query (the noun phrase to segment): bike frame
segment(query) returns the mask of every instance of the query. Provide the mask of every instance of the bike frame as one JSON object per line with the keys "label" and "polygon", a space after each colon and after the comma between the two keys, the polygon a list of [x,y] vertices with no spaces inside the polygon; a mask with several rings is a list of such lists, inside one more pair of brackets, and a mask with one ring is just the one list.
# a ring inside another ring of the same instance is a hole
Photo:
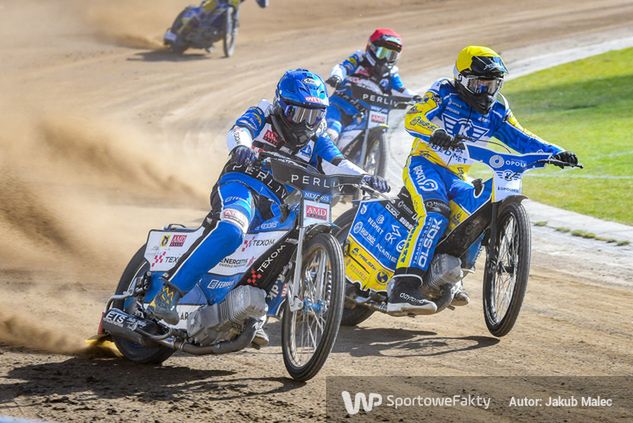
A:
{"label": "bike frame", "polygon": [[[398,108],[399,105],[407,103],[408,98],[399,96],[381,94],[374,91],[380,87],[377,84],[360,78],[350,78],[349,83],[351,84],[352,96],[344,96],[345,100],[351,103],[359,112],[354,118],[352,123],[343,128],[338,143],[341,149],[353,148],[354,143],[358,138],[358,136],[362,131],[363,135],[359,164],[362,166],[365,162],[367,151],[367,145],[371,130],[378,130],[385,132],[389,127],[389,115],[392,110]],[[359,133],[354,134],[357,130]]]}

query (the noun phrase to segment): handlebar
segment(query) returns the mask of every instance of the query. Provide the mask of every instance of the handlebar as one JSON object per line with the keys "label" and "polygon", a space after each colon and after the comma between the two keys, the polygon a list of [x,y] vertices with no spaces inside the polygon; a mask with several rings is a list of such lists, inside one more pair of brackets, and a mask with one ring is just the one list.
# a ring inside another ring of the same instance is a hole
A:
{"label": "handlebar", "polygon": [[[567,167],[584,169],[584,166],[580,163],[574,164],[554,159],[550,157],[551,158],[536,161],[536,163],[549,164],[557,166],[561,168]],[[454,137],[455,139],[455,143],[454,148],[464,149],[467,144],[475,145],[475,141],[465,136],[458,135]],[[493,142],[487,141],[491,144]],[[497,142],[493,144],[498,145]],[[507,147],[505,148],[510,151]]]}
{"label": "handlebar", "polygon": [[561,168],[568,167],[584,169],[583,165],[579,163],[577,164],[573,164],[550,158],[550,159],[541,160],[537,161],[540,163],[549,164],[557,166]]}
{"label": "handlebar", "polygon": [[[300,183],[303,185],[310,185],[316,189],[330,191],[345,186],[355,186],[364,188],[370,188],[363,181],[365,175],[349,175],[345,174],[337,175],[324,175],[304,162],[288,156],[284,156],[273,152],[263,151],[259,153],[260,159],[257,161],[261,164],[277,162],[288,170],[295,168],[298,172],[303,174],[312,178],[318,179],[321,184],[321,179],[330,181],[334,184],[327,186],[318,186],[314,180],[309,183]],[[289,180],[278,180],[279,183],[294,185]],[[273,178],[275,178],[275,172],[273,172]]]}

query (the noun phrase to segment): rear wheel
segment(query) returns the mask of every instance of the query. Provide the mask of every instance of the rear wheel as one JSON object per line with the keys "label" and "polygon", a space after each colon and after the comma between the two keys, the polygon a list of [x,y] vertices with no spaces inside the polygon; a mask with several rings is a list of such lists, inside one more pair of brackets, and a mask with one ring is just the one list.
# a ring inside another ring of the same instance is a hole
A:
{"label": "rear wheel", "polygon": [[[150,347],[138,344],[124,338],[113,336],[114,343],[125,358],[136,363],[145,364],[160,364],[173,354],[174,350],[161,346],[154,346]],[[133,257],[124,271],[116,290],[116,294],[121,294],[126,292],[136,278],[146,273],[149,269],[149,264],[144,257],[145,246],[142,246]],[[114,301],[113,306],[130,314],[134,312],[136,298],[132,297],[125,300]]]}
{"label": "rear wheel", "polygon": [[[351,307],[346,303],[343,311],[343,315],[341,321],[341,326],[355,326],[369,318],[374,312],[372,309],[358,305]],[[347,237],[357,211],[357,208],[353,208],[342,214],[334,223],[340,228],[336,235],[338,242],[343,246]],[[346,280],[346,289],[345,287],[346,296],[354,296],[358,294],[357,288]]]}
{"label": "rear wheel", "polygon": [[282,348],[285,365],[289,373],[294,379],[303,381],[311,379],[320,371],[332,349],[337,336],[342,315],[344,296],[344,267],[341,249],[335,238],[330,233],[321,233],[308,240],[303,248],[303,258],[300,281],[295,288],[298,292],[289,292],[282,318]]}
{"label": "rear wheel", "polygon": [[237,22],[235,18],[235,9],[229,7],[224,14],[225,24],[223,39],[223,47],[224,53],[227,58],[232,56],[234,52],[235,48],[235,44],[237,33]]}
{"label": "rear wheel", "polygon": [[494,250],[489,252],[486,262],[486,268],[483,287],[483,297],[484,317],[488,328],[491,334],[498,337],[506,335],[513,328],[520,311],[527,286],[530,266],[531,242],[529,219],[524,207],[519,203],[510,203],[503,208],[497,220],[498,224],[496,244]]}

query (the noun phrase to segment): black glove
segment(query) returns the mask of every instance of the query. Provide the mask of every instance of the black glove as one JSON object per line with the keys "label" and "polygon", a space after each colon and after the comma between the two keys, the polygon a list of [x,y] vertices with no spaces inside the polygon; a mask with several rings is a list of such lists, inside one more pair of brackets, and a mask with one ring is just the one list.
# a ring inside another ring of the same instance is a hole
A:
{"label": "black glove", "polygon": [[[552,156],[552,159],[556,160],[572,165],[577,165],[578,163],[578,159],[575,153],[568,151],[562,151]],[[564,166],[560,165],[558,165],[562,168]]]}
{"label": "black glove", "polygon": [[241,145],[234,148],[231,153],[231,157],[232,161],[238,164],[247,166],[253,163],[257,158],[257,154],[250,148],[246,146]]}
{"label": "black glove", "polygon": [[379,176],[373,175],[365,175],[362,182],[379,192],[384,193],[389,192],[391,188],[385,178]]}
{"label": "black glove", "polygon": [[444,149],[456,149],[460,148],[462,139],[457,137],[453,137],[448,134],[444,129],[438,128],[432,134],[429,140],[429,143]]}
{"label": "black glove", "polygon": [[326,83],[335,89],[337,89],[338,86],[341,82],[341,78],[335,75],[331,76],[326,80]]}
{"label": "black glove", "polygon": [[417,103],[421,102],[423,98],[421,95],[420,95],[417,94],[412,96],[412,100]]}

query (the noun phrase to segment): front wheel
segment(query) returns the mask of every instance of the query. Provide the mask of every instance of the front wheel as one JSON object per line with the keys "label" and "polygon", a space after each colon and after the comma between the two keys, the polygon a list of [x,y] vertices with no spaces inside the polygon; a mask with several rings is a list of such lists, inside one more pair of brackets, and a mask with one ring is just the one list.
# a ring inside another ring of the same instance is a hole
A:
{"label": "front wheel", "polygon": [[[160,364],[173,354],[174,350],[161,346],[143,346],[127,339],[113,336],[113,340],[116,346],[125,358],[133,362],[141,364]],[[149,270],[149,263],[144,259],[145,245],[143,245],[132,258],[123,273],[116,290],[116,294],[121,294],[126,292],[135,279]],[[133,313],[136,297],[131,297],[125,300],[114,301],[113,306],[128,313]]]}
{"label": "front wheel", "polygon": [[223,38],[223,48],[224,54],[227,58],[232,56],[234,52],[237,33],[237,24],[236,15],[234,9],[230,8],[224,13],[225,23]]}
{"label": "front wheel", "polygon": [[330,233],[319,233],[304,244],[300,282],[294,285],[296,292],[289,292],[282,318],[282,348],[285,366],[293,379],[303,381],[309,380],[317,374],[324,364],[336,340],[343,310],[345,274],[341,247]]}
{"label": "front wheel", "polygon": [[384,177],[386,172],[387,146],[386,140],[383,132],[373,133],[369,139],[365,159],[363,165],[363,169],[369,174]]}
{"label": "front wheel", "polygon": [[485,322],[491,334],[498,337],[508,334],[513,327],[519,314],[525,293],[529,276],[531,249],[531,240],[529,218],[525,209],[520,203],[510,203],[503,208],[497,220],[498,224],[496,246],[490,251],[486,261],[483,289],[483,305]]}

